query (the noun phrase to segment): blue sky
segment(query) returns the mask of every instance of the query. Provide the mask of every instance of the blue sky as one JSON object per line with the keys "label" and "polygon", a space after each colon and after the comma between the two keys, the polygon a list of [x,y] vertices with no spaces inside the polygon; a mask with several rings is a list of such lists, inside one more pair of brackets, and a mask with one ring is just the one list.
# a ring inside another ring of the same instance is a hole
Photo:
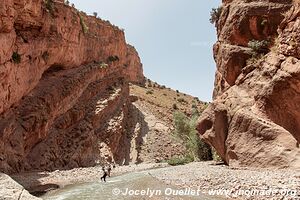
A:
{"label": "blue sky", "polygon": [[215,64],[212,53],[212,46],[216,39],[216,34],[214,26],[209,23],[210,13],[211,9],[217,7],[221,4],[221,0],[211,0],[207,1],[201,0],[96,0],[71,0],[70,2],[75,4],[76,8],[90,14],[97,11],[99,17],[105,19],[118,26],[125,29],[126,38],[127,42],[136,47],[143,63],[145,75],[152,80],[172,88],[199,97],[200,100],[211,101],[214,80]]}

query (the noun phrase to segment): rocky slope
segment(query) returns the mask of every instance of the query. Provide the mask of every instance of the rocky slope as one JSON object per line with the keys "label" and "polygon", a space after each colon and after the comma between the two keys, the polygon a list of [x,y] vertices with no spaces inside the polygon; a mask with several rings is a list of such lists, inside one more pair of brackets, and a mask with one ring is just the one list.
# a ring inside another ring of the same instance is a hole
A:
{"label": "rocky slope", "polygon": [[190,95],[185,94],[154,82],[148,79],[145,86],[131,85],[130,88],[130,93],[135,100],[130,109],[130,116],[132,120],[130,122],[128,131],[131,144],[126,146],[131,146],[130,157],[130,163],[151,162],[149,163],[165,161],[171,158],[185,155],[186,151],[185,146],[182,141],[174,137],[172,133],[174,129],[173,116],[174,112],[180,111],[188,116],[191,116],[194,110],[201,112],[209,105]]}
{"label": "rocky slope", "polygon": [[128,119],[128,110],[131,104],[129,96],[129,89],[128,82],[142,83],[144,79],[140,60],[134,48],[126,44],[123,31],[107,22],[88,16],[72,7],[64,4],[63,1],[52,1],[32,0],[26,1],[6,0],[1,3],[0,8],[0,84],[0,171],[7,173],[34,169],[49,170],[82,166],[91,166],[105,158],[100,156],[103,141],[117,158],[116,162],[123,163],[126,156],[123,146],[118,143],[126,136],[124,128]]}
{"label": "rocky slope", "polygon": [[[220,17],[217,22],[218,40],[214,47],[214,54],[217,65],[217,69],[215,81],[214,100],[199,120],[198,131],[205,140],[214,146],[223,159],[230,165],[234,165],[261,167],[283,167],[300,168],[300,151],[299,147],[300,137],[300,109],[299,105],[300,99],[300,36],[300,8],[299,1],[286,0],[282,1],[275,0],[261,1],[257,0],[249,1],[243,0],[227,1],[223,0],[222,11]],[[261,45],[256,49],[247,43],[252,40],[260,41],[268,41],[268,46],[263,50]],[[262,55],[254,57],[256,52]]]}

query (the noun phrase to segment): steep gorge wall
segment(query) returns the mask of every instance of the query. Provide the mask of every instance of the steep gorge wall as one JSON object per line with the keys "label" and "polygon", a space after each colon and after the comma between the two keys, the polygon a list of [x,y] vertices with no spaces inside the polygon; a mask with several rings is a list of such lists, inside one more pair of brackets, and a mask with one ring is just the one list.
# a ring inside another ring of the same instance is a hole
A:
{"label": "steep gorge wall", "polygon": [[[59,1],[48,4],[41,0],[20,1],[6,0],[0,4],[0,84],[0,172],[14,172],[23,170],[40,169],[49,170],[93,165],[100,160],[101,142],[107,143],[114,153],[122,152],[119,143],[125,133],[124,127],[127,122],[128,108],[130,104],[128,82],[142,83],[144,80],[141,62],[135,49],[126,43],[123,31],[107,22],[87,15]],[[107,129],[111,130],[109,136],[105,135],[108,131]],[[123,157],[118,155],[120,163]]]}
{"label": "steep gorge wall", "polygon": [[[230,166],[276,167],[285,167],[300,168],[300,151],[299,147],[300,137],[300,63],[299,59],[300,41],[300,7],[299,2],[290,0],[273,0],[263,1],[255,0],[251,1],[243,0],[224,1],[223,2],[221,15],[216,25],[218,32],[218,41],[214,47],[214,55],[217,66],[215,81],[214,100],[199,120],[198,130],[202,138],[215,147],[219,154]],[[247,46],[250,40],[269,41],[268,53],[261,58],[256,58],[255,62],[247,62],[252,56],[254,50]]]}

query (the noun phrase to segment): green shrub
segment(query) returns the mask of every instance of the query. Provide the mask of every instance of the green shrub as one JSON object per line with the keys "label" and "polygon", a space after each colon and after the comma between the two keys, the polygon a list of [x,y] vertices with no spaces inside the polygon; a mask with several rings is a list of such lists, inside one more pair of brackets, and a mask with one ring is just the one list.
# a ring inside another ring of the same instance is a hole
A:
{"label": "green shrub", "polygon": [[255,52],[265,52],[268,48],[269,42],[265,40],[260,40],[262,41],[256,40],[252,40],[248,42],[248,47],[252,49]]}
{"label": "green shrub", "polygon": [[248,42],[248,47],[251,48],[252,52],[250,52],[251,57],[246,61],[246,65],[252,65],[258,63],[269,50],[269,45],[270,43],[268,41],[264,40],[258,41],[260,40],[252,40]]}
{"label": "green shrub", "polygon": [[210,160],[212,159],[211,150],[210,146],[203,142],[200,138],[196,129],[197,120],[199,116],[200,115],[194,115],[190,118],[189,118],[184,114],[180,112],[175,112],[174,115],[174,123],[175,129],[173,133],[174,136],[179,139],[183,141],[187,150],[187,155],[191,156],[195,160],[197,161],[202,160]]}
{"label": "green shrub", "polygon": [[19,64],[21,61],[21,55],[17,52],[13,52],[12,57],[13,62],[17,64]]}
{"label": "green shrub", "polygon": [[45,0],[45,5],[47,10],[52,14],[53,14],[54,8],[54,4],[53,0]]}
{"label": "green shrub", "polygon": [[174,110],[178,110],[178,108],[177,104],[174,103],[172,107],[173,107]]}
{"label": "green shrub", "polygon": [[101,62],[99,66],[100,66],[101,69],[104,69],[108,67],[108,64],[107,64],[103,62]]}
{"label": "green shrub", "polygon": [[178,98],[177,101],[181,103],[187,103],[187,101],[183,98]]}
{"label": "green shrub", "polygon": [[212,150],[212,157],[214,161],[217,161],[220,162],[224,160],[222,159],[214,148],[212,148],[211,152]]}
{"label": "green shrub", "polygon": [[211,24],[215,24],[215,26],[218,22],[222,12],[222,7],[217,7],[219,8],[213,8],[210,13],[210,18],[209,20]]}
{"label": "green shrub", "polygon": [[268,22],[268,21],[269,20],[265,19],[261,22],[261,26],[265,26]]}
{"label": "green shrub", "polygon": [[87,33],[89,28],[88,27],[85,22],[83,16],[80,14],[79,13],[80,23],[82,27],[82,31],[86,34]]}
{"label": "green shrub", "polygon": [[146,94],[153,94],[153,91],[152,90],[148,90],[147,89]]}
{"label": "green shrub", "polygon": [[194,161],[194,158],[192,156],[188,155],[184,156],[178,157],[174,157],[168,160],[167,161],[168,164],[174,166],[179,165],[183,165]]}
{"label": "green shrub", "polygon": [[93,12],[94,17],[97,17],[98,13],[97,12]]}

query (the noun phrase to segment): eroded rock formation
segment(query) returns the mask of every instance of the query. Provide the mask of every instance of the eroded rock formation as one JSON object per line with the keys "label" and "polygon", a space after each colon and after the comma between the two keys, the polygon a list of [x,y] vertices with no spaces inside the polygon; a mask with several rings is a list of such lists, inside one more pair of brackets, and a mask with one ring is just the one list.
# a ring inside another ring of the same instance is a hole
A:
{"label": "eroded rock formation", "polygon": [[[217,23],[218,41],[214,47],[214,54],[217,65],[217,69],[215,81],[214,101],[199,119],[198,130],[202,138],[215,147],[219,154],[229,165],[236,166],[273,167],[283,167],[300,168],[300,151],[299,147],[300,137],[300,54],[300,5],[295,1],[288,0],[284,1],[273,0],[263,1],[256,0],[250,1],[237,0],[228,2],[224,0],[221,15]],[[249,48],[247,43],[252,40],[269,41],[268,53],[262,57],[252,58],[252,62],[247,62],[253,55],[253,49]]]}
{"label": "eroded rock formation", "polygon": [[[126,44],[123,31],[107,22],[84,14],[60,1],[50,1],[34,0],[27,1],[7,0],[0,3],[0,42],[1,46],[0,55],[0,172],[13,172],[32,169],[49,170],[82,166],[90,166],[101,160],[99,152],[102,147],[100,143],[104,141],[115,155],[123,150],[119,142],[125,136],[124,129],[128,114],[128,107],[130,103],[128,82],[142,83],[144,79],[140,60],[137,53],[133,47]],[[118,155],[120,163],[123,157]]]}

